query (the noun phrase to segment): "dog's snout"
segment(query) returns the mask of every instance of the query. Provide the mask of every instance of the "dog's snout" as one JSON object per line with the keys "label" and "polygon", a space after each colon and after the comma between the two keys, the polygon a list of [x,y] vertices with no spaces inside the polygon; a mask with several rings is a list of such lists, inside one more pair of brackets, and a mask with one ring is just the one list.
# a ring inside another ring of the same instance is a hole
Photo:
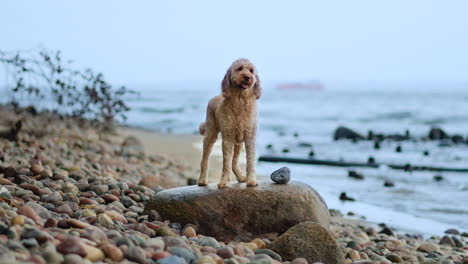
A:
{"label": "dog's snout", "polygon": [[248,81],[252,78],[249,76],[244,76],[244,80],[247,81]]}

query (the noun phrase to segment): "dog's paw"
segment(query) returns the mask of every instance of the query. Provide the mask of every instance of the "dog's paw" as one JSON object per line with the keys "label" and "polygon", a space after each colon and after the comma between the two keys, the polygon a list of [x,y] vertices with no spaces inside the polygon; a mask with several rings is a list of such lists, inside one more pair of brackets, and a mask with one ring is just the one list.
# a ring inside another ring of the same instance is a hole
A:
{"label": "dog's paw", "polygon": [[253,187],[258,186],[258,183],[254,180],[252,181],[248,181],[247,183],[247,187]]}
{"label": "dog's paw", "polygon": [[217,183],[219,184],[217,185],[219,189],[227,188],[228,186],[228,184],[227,183],[219,182],[221,183]]}
{"label": "dog's paw", "polygon": [[208,185],[206,181],[200,181],[199,183],[198,181],[198,186],[207,186]]}
{"label": "dog's paw", "polygon": [[239,183],[243,183],[246,182],[246,177],[238,177],[237,179]]}

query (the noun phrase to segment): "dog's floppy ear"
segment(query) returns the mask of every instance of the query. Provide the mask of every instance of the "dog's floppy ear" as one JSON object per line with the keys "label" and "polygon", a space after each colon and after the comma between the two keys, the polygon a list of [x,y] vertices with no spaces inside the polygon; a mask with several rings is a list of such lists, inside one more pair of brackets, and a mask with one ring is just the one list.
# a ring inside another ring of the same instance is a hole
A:
{"label": "dog's floppy ear", "polygon": [[231,70],[229,67],[222,81],[222,86],[221,84],[222,90],[222,94],[224,97],[228,97],[230,93],[231,85]]}
{"label": "dog's floppy ear", "polygon": [[260,80],[257,74],[255,74],[255,77],[256,81],[254,87],[253,86],[254,93],[256,97],[256,99],[259,99],[260,98],[262,94],[262,90],[260,82]]}

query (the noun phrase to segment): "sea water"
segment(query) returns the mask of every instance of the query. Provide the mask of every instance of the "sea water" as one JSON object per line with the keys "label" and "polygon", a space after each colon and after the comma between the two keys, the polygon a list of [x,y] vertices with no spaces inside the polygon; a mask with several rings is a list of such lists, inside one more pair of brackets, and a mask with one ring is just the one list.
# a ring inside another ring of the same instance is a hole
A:
{"label": "sea water", "polygon": [[[372,142],[333,141],[333,132],[339,126],[347,126],[364,135],[371,129],[375,133],[404,134],[407,129],[413,138],[426,137],[431,127],[438,126],[450,134],[458,134],[468,138],[468,85],[452,83],[387,83],[338,82],[326,84],[324,90],[286,89],[276,89],[277,83],[264,83],[263,96],[258,102],[258,119],[257,156],[266,155],[307,158],[310,151],[315,152],[315,158],[338,161],[366,162],[371,155],[379,163],[407,164],[449,167],[468,167],[468,144],[441,147],[437,141],[384,141],[379,150],[374,150]],[[350,211],[375,223],[383,222],[395,228],[426,234],[440,234],[448,228],[456,228],[468,232],[468,173],[441,173],[417,171],[407,172],[382,166],[378,168],[348,168],[279,163],[257,162],[257,172],[266,175],[283,166],[291,168],[292,179],[304,182],[315,188],[327,201],[329,208],[334,208],[346,213]],[[178,83],[168,82],[157,85],[144,87],[132,87],[140,91],[140,97],[129,101],[132,107],[127,124],[169,133],[192,134],[197,133],[200,122],[204,121],[207,101],[220,93],[220,86],[215,82],[192,82]],[[365,176],[365,180],[358,180],[347,177],[349,169],[354,169]],[[355,198],[356,202],[341,202],[338,198],[341,192],[346,192],[348,196]],[[384,187],[384,181],[392,181],[395,187]],[[434,175],[443,175],[443,181],[434,181]],[[394,150],[399,144],[402,148],[401,154]],[[429,151],[429,156],[422,155],[424,151]],[[289,152],[283,153],[286,148]]]}

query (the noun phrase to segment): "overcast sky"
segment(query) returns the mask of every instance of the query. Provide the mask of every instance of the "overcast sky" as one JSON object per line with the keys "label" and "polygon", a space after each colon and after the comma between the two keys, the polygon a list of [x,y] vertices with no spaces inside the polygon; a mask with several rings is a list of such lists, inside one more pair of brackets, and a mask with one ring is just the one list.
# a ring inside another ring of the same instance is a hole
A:
{"label": "overcast sky", "polygon": [[382,1],[369,0],[337,1],[214,1],[95,1],[47,1],[15,1],[2,1],[0,21],[0,49],[5,50],[26,49],[42,45],[48,48],[62,50],[66,58],[73,59],[82,66],[88,66],[105,73],[109,81],[127,84],[135,83],[148,84],[163,80],[220,80],[226,69],[235,58],[244,57],[251,59],[257,66],[263,80],[458,80],[468,81],[468,1],[430,1],[426,0]]}

